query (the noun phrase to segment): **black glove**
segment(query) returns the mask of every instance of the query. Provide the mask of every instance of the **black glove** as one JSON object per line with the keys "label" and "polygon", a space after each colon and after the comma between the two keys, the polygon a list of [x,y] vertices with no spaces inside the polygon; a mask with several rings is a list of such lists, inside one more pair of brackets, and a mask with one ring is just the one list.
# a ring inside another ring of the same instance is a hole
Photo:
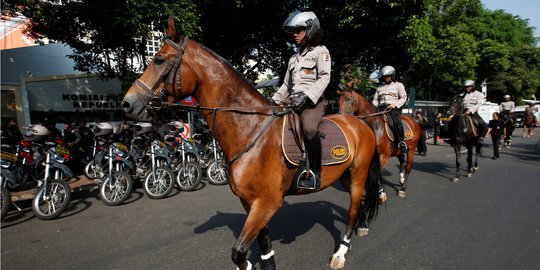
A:
{"label": "black glove", "polygon": [[300,93],[295,93],[291,95],[291,106],[295,108],[301,108],[305,106],[308,99],[307,95],[304,93],[302,92],[298,92]]}

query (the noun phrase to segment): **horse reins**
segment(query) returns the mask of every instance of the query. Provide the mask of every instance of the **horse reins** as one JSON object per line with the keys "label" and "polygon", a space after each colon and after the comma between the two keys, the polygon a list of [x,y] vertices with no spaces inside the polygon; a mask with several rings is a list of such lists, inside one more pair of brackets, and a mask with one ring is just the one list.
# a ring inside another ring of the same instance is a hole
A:
{"label": "horse reins", "polygon": [[[214,129],[218,111],[229,112],[257,114],[259,112],[247,111],[250,109],[272,109],[271,117],[266,123],[249,145],[248,145],[240,152],[233,157],[226,165],[227,168],[249,151],[269,128],[275,118],[283,116],[293,111],[291,106],[263,106],[241,107],[203,107],[199,106],[195,107],[179,104],[167,102],[164,101],[168,86],[176,86],[177,91],[181,91],[181,61],[186,49],[188,38],[182,35],[182,43],[180,46],[170,39],[164,40],[167,44],[175,49],[177,53],[173,60],[169,62],[160,80],[155,83],[153,87],[149,87],[146,83],[139,79],[135,81],[148,95],[144,96],[136,89],[136,93],[143,103],[148,113],[158,110],[163,107],[177,107],[189,110],[212,110],[213,126]],[[159,93],[156,93],[157,86],[164,82],[166,75],[167,77],[164,86]],[[283,109],[283,111],[276,111],[277,108]],[[259,113],[267,115],[269,113]],[[173,94],[176,99],[176,94]]]}

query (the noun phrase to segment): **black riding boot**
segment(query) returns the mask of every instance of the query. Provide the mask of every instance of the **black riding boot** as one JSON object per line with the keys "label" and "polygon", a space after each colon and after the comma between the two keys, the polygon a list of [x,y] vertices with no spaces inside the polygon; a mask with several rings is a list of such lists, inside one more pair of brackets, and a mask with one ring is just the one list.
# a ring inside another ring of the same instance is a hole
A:
{"label": "black riding boot", "polygon": [[311,140],[305,140],[307,153],[308,157],[309,168],[313,174],[309,173],[306,175],[301,176],[298,182],[298,187],[304,189],[313,189],[317,190],[320,188],[321,166],[322,160],[321,141],[319,132],[317,132]]}

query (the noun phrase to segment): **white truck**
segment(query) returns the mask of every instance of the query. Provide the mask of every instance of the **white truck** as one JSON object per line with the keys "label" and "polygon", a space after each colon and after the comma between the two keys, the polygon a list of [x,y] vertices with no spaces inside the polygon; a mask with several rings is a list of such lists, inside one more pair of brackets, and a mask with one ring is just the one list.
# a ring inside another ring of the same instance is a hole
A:
{"label": "white truck", "polygon": [[486,102],[478,109],[478,113],[482,118],[485,122],[487,124],[491,119],[492,121],[492,114],[495,112],[499,112],[499,105],[495,103],[490,102]]}

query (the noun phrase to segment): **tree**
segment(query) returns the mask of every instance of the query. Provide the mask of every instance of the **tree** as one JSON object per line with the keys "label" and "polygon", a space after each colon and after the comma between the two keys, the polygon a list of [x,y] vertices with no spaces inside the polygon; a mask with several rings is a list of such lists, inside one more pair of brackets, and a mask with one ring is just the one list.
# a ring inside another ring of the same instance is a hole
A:
{"label": "tree", "polygon": [[407,27],[399,35],[405,46],[407,56],[404,61],[410,60],[405,76],[405,84],[417,88],[418,99],[441,100],[448,100],[457,93],[461,83],[466,79],[475,77],[474,70],[477,66],[478,56],[476,52],[476,40],[469,28],[468,24],[472,23],[481,10],[481,3],[477,0],[433,0],[425,2],[425,9],[421,16],[411,18]]}
{"label": "tree", "polygon": [[26,31],[32,36],[38,38],[46,37],[54,41],[66,43],[74,49],[75,54],[68,56],[74,59],[76,69],[85,72],[96,72],[108,77],[118,77],[124,84],[124,89],[128,87],[134,80],[139,72],[146,67],[146,60],[145,50],[146,42],[152,31],[161,28],[161,23],[170,15],[176,17],[184,32],[189,35],[195,35],[199,34],[198,18],[194,4],[190,1],[169,1],[135,0],[119,1],[97,0],[64,1],[60,4],[55,1],[27,0],[13,0],[6,4],[8,8],[2,10],[3,14],[17,12],[30,19],[30,23]]}

